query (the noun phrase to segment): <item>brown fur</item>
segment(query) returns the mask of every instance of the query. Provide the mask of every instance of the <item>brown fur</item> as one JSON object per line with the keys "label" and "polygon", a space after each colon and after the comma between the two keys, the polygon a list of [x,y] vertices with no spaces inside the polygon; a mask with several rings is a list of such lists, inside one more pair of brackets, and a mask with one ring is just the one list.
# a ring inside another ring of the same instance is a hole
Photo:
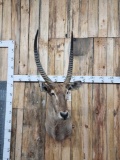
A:
{"label": "brown fur", "polygon": [[[67,104],[67,100],[66,98],[68,93],[70,93],[69,90],[71,90],[76,89],[80,87],[81,83],[82,82],[78,81],[66,85],[65,83],[54,83],[53,87],[50,90],[50,87],[46,85],[45,88],[47,89],[44,89],[48,92],[47,105],[48,106],[47,109],[46,122],[45,124],[46,130],[49,135],[55,139],[59,141],[63,140],[67,137],[71,135],[72,131],[71,113],[71,112],[68,108]],[[65,118],[61,116],[61,111],[63,114],[67,113],[68,117],[64,119]]]}
{"label": "brown fur", "polygon": [[[70,135],[72,131],[71,112],[70,114],[71,111],[68,110],[67,104],[67,100],[65,98],[67,90],[65,86],[65,84],[58,84],[58,82],[55,86],[54,90],[51,91],[54,91],[55,95],[56,96],[52,96],[48,95],[48,100],[47,102],[48,106],[46,120],[45,127],[46,125],[46,130],[50,136],[51,136],[55,139],[59,141],[64,139],[69,136],[70,136]],[[68,117],[66,120],[59,118],[59,115],[58,117],[60,111],[64,111],[62,112],[68,111],[69,115],[69,119]],[[56,113],[55,111],[56,109]]]}

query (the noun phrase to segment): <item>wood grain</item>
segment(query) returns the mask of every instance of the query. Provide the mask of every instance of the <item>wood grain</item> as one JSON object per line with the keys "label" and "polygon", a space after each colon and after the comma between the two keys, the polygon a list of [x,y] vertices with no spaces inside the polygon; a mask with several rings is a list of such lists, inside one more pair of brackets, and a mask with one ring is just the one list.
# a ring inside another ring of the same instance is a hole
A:
{"label": "wood grain", "polygon": [[[81,94],[81,90],[79,89],[80,90],[76,90],[72,92],[72,114],[73,128],[71,147],[71,158],[74,160],[79,160],[80,158],[83,159],[83,150],[82,145],[83,141],[82,136],[82,110],[81,97],[82,99]],[[73,75],[79,75],[80,73],[79,67],[80,65],[80,57],[74,57],[73,68]]]}
{"label": "wood grain", "polygon": [[89,0],[88,15],[88,36],[91,37],[97,37],[98,35],[98,0]]}
{"label": "wood grain", "polygon": [[59,39],[61,40],[57,40],[56,45],[57,45],[55,57],[55,75],[58,75],[63,74],[63,61],[64,47],[64,39]]}
{"label": "wood grain", "polygon": [[18,0],[12,0],[12,40],[16,41],[15,42],[15,51],[14,49],[15,55],[14,54],[15,59],[15,63],[14,65],[15,67],[14,72],[15,74],[19,74],[19,64],[20,48],[20,26],[21,22],[20,20],[21,16],[20,12],[21,14],[21,2]]}
{"label": "wood grain", "polygon": [[83,144],[82,133],[82,116],[81,112],[82,114],[81,109],[81,96],[80,91],[76,90],[77,91],[73,91],[72,94],[72,113],[73,129],[72,137],[71,148],[71,158],[74,160],[79,160],[81,158],[82,160],[84,156],[83,153],[82,142]]}
{"label": "wood grain", "polygon": [[[27,64],[28,62],[28,35],[29,15],[29,2],[28,0],[24,2],[23,0],[21,2],[21,26],[20,43],[20,53],[19,62],[20,60],[19,67],[19,73],[22,74],[27,74],[28,68]],[[15,88],[14,93],[16,93],[18,92],[18,88],[21,92],[22,96],[17,94],[15,96],[16,98],[14,103],[16,104],[18,101],[17,107],[21,109],[19,109],[17,111],[17,122],[16,139],[16,146],[15,155],[15,159],[19,159],[18,160],[22,159],[22,154],[21,156],[22,148],[22,144],[23,122],[23,115],[24,101],[24,97],[25,83],[21,83],[23,84],[17,84],[19,85]],[[19,103],[19,96],[20,96],[21,99],[23,96],[22,103]],[[17,85],[16,83],[15,85]]]}
{"label": "wood grain", "polygon": [[118,9],[118,4],[119,6],[118,2],[120,1],[116,0],[108,0],[108,37],[118,37],[119,35],[119,22],[118,24],[119,20],[118,17],[119,14]]}
{"label": "wood grain", "polygon": [[[106,152],[107,150],[106,137],[106,109],[107,111],[106,104],[106,85],[104,84],[95,84],[93,87],[93,138],[92,136],[93,142],[93,160],[100,159],[106,160],[107,156]],[[106,75],[106,55],[107,39],[105,38],[95,38],[94,43],[94,59],[93,74],[97,76],[98,75]]]}
{"label": "wood grain", "polygon": [[[120,140],[119,136],[120,132],[120,106],[119,108],[120,104],[119,106],[120,102],[120,86],[119,84],[115,84],[117,85],[114,85],[114,93],[113,97],[114,109],[114,140],[113,138],[114,144],[114,151],[115,159],[119,159],[120,155],[120,149],[119,151],[120,144]],[[114,58],[113,58],[114,60],[114,76],[120,76],[120,52],[119,54],[120,46],[120,38],[115,38],[114,41],[114,56],[113,54]]]}
{"label": "wood grain", "polygon": [[59,1],[56,1],[56,37],[54,38],[64,38],[65,36],[65,29],[66,15],[66,1],[68,0],[63,0]]}
{"label": "wood grain", "polygon": [[[56,46],[57,48],[56,43],[56,39],[51,39],[49,40],[49,44],[48,59],[49,65],[48,70],[48,74],[51,75],[55,75],[55,60]],[[54,151],[55,153],[54,148],[54,144],[55,146],[54,141],[47,133],[46,135],[45,142],[45,146],[47,146],[45,149],[45,160],[49,159],[53,159],[54,160]],[[48,104],[47,102],[46,111],[48,108]]]}
{"label": "wood grain", "polygon": [[[30,3],[30,17],[29,24],[30,22],[29,27],[29,54],[28,69],[28,74],[36,74],[37,72],[36,63],[35,65],[34,56],[34,50],[33,46],[34,42],[34,38],[38,28],[39,28],[39,0],[33,1],[35,0],[31,0]],[[34,20],[36,19],[36,21],[34,24]]]}
{"label": "wood grain", "polygon": [[[49,0],[43,0],[45,1],[41,1],[41,7],[40,22],[40,35],[39,39],[40,38],[39,46],[40,50],[39,48],[40,54],[40,59],[43,67],[46,72],[47,72],[47,70],[48,66],[47,68],[48,61],[48,57],[47,59],[48,55],[48,29],[49,23],[48,25],[49,19]],[[45,15],[47,16],[44,16]]]}
{"label": "wood grain", "polygon": [[[83,145],[82,143],[83,156],[85,160],[92,160],[92,106],[93,108],[92,103],[92,84],[85,84],[83,83],[81,88],[80,89],[81,97],[81,101],[82,123],[82,137]],[[89,40],[89,45],[86,47],[85,48],[83,44],[82,47],[83,45],[84,55],[83,53],[80,57],[80,75],[92,75],[93,71],[93,60],[92,62],[93,56],[93,39],[91,38],[87,39],[86,40],[86,41]],[[87,42],[84,41],[85,45]],[[86,48],[88,49],[85,49]]]}
{"label": "wood grain", "polygon": [[23,1],[25,0],[21,0],[21,27],[20,42],[20,59],[19,70],[19,74],[27,74],[28,70],[28,36],[29,20],[29,0]]}
{"label": "wood grain", "polygon": [[79,24],[80,28],[79,26],[80,34],[80,38],[83,38],[88,37],[88,1],[86,0],[81,0],[80,3],[80,20]]}
{"label": "wood grain", "polygon": [[[64,39],[61,39],[57,40],[56,46],[57,45],[56,49],[55,60],[55,75],[60,75],[64,73],[63,62],[64,48],[65,43],[64,45]],[[62,142],[55,142],[55,146],[57,146],[55,148],[56,152],[54,154],[54,159],[56,159],[61,160],[64,152],[64,149],[61,143]]]}
{"label": "wood grain", "polygon": [[17,109],[17,120],[16,135],[16,139],[15,154],[15,159],[21,160],[21,153],[22,139],[23,125],[23,109]]}
{"label": "wood grain", "polygon": [[25,89],[24,104],[23,124],[23,130],[22,147],[22,152],[21,159],[25,160],[30,159],[40,159],[40,157],[43,158],[42,155],[43,150],[42,146],[43,144],[43,140],[41,135],[42,125],[41,127],[42,121],[41,123],[42,118],[42,114],[41,103],[41,99],[39,87],[38,88],[39,84],[37,83],[38,84],[32,83],[26,83]]}
{"label": "wood grain", "polygon": [[[2,27],[2,40],[10,40],[11,38],[11,5],[12,7],[11,2],[12,1],[8,0],[10,1],[4,0],[2,4],[3,4],[3,15],[4,15]],[[4,57],[5,59],[7,58],[5,57]],[[6,24],[7,21],[7,26]],[[7,9],[7,13],[6,11]]]}
{"label": "wood grain", "polygon": [[54,0],[49,0],[49,38],[56,38],[56,1]]}
{"label": "wood grain", "polygon": [[2,19],[3,11],[2,13],[3,4],[2,0],[0,0],[0,39],[2,39]]}
{"label": "wood grain", "polygon": [[51,75],[55,75],[55,60],[56,46],[56,39],[51,39],[49,40],[49,44],[48,57],[48,66],[49,64],[48,70],[48,74]]}
{"label": "wood grain", "polygon": [[[48,70],[48,37],[49,29],[48,31],[49,25],[49,0],[42,0],[40,6],[41,10],[40,11],[40,39],[39,46],[40,60],[44,69],[47,74]],[[46,145],[47,143],[47,139],[45,139],[45,125],[46,109],[46,101],[47,99],[46,94],[47,93],[43,92],[41,94],[41,116],[40,114],[41,118],[41,138],[42,142],[41,147],[41,160],[47,159],[46,158],[46,157],[45,153],[47,149],[48,146]]]}
{"label": "wood grain", "polygon": [[[61,150],[62,154],[61,152],[62,156],[62,160],[70,160],[70,156],[71,146],[71,137],[68,138],[63,141],[62,142],[62,152]],[[69,60],[70,48],[70,39],[65,39],[64,42],[65,43],[64,46],[64,58],[63,56],[64,61],[63,59],[64,65],[63,63],[64,68],[63,71],[65,75],[67,75],[68,65]],[[67,105],[70,111],[71,111],[71,100],[69,100],[68,102],[67,100]]]}
{"label": "wood grain", "polygon": [[66,2],[66,16],[65,29],[65,33],[66,33],[65,37],[68,38],[70,37],[71,33],[71,32],[73,29],[72,24],[73,26],[72,18],[73,20],[72,16],[73,12],[72,7],[72,0],[70,0]]}
{"label": "wood grain", "polygon": [[69,39],[65,39],[65,43],[64,46],[65,44],[64,49],[64,55],[63,59],[65,60],[63,60],[64,72],[65,77],[67,74],[69,61],[70,49],[70,44],[71,40]]}
{"label": "wood grain", "polygon": [[102,37],[107,37],[107,28],[108,16],[107,18],[108,14],[107,16],[108,10],[107,11],[108,7],[108,1],[106,0],[100,0],[99,3],[99,35],[97,36]]}
{"label": "wood grain", "polygon": [[54,0],[50,0],[50,10],[49,15],[50,13],[49,20],[49,38],[64,38],[65,36],[65,32],[67,29],[66,22],[67,24],[67,19],[66,15],[67,13],[67,9],[66,4],[67,6],[67,0],[56,1]]}
{"label": "wood grain", "polygon": [[22,108],[20,109],[24,108],[24,100],[23,102],[24,98],[24,94],[25,84],[24,82],[20,83],[16,82],[14,84],[14,92],[13,90],[14,95],[13,104],[13,108]]}
{"label": "wood grain", "polygon": [[11,143],[11,147],[10,145],[11,149],[10,154],[10,158],[13,160],[15,160],[15,155],[16,141],[16,135],[17,121],[17,109],[13,109],[12,112],[12,127],[11,134],[12,132]]}
{"label": "wood grain", "polygon": [[[14,89],[13,94],[14,92],[13,97],[14,95],[13,106],[13,110],[17,109],[16,110],[16,120],[15,117],[13,117],[16,121],[16,130],[14,132],[13,137],[14,135],[16,139],[15,140],[15,144],[13,142],[13,145],[11,142],[12,147],[14,147],[14,144],[15,146],[15,151],[14,155],[15,157],[13,158],[17,159],[21,159],[21,151],[22,147],[21,149],[22,143],[22,137],[23,121],[23,116],[24,100],[24,96],[25,84],[24,82],[22,83],[14,83]],[[14,126],[12,126],[12,129],[14,129]],[[13,123],[14,125],[14,122]]]}
{"label": "wood grain", "polygon": [[[10,40],[11,38],[11,1],[9,1],[5,0],[4,3],[1,2],[1,6],[3,4],[2,11],[2,15],[4,15],[4,19],[2,21],[2,26],[1,39],[4,40]],[[7,52],[8,54],[8,50],[4,48],[2,50],[1,48],[1,52],[0,65],[1,63],[0,71],[1,75],[0,79],[2,80],[6,80],[7,78],[7,71],[8,65],[7,60],[8,56]],[[6,24],[7,21],[7,26]],[[9,9],[8,7],[9,5]],[[6,11],[7,9],[7,13]]]}
{"label": "wood grain", "polygon": [[[114,146],[114,113],[113,115],[114,109],[114,103],[113,98],[114,94],[113,89],[113,85],[111,84],[107,84],[107,137],[108,153],[108,159],[115,159],[114,148],[113,150]],[[114,52],[114,42],[113,38],[109,38],[108,40],[107,38],[107,75],[111,75],[112,76],[114,75],[113,70],[114,72],[114,58],[113,60]]]}
{"label": "wood grain", "polygon": [[[11,151],[12,149],[11,155],[11,159],[15,160],[16,158],[21,159],[21,153],[22,133],[19,131],[22,130],[22,116],[24,115],[21,115],[23,106],[24,88],[24,82],[22,85],[17,83],[14,83],[14,91],[13,108],[14,108],[12,112],[13,112],[12,121],[12,132]],[[15,42],[15,55],[14,59],[15,59],[14,63],[15,67],[14,72],[15,74],[19,74],[19,64],[20,46],[20,9],[21,11],[20,1],[17,0],[11,1],[12,13],[12,38]],[[18,109],[19,107],[19,111]],[[21,94],[18,94],[19,93]]]}
{"label": "wood grain", "polygon": [[8,49],[4,48],[0,48],[0,73],[1,77],[0,75],[0,81],[6,81],[7,79],[7,73],[8,63],[7,60],[8,56],[7,52],[8,54]]}
{"label": "wood grain", "polygon": [[72,24],[74,36],[76,38],[80,37],[79,36],[79,28],[80,26],[79,21],[80,23],[79,18],[79,13],[80,7],[79,9],[80,4],[79,6],[79,0],[72,0]]}

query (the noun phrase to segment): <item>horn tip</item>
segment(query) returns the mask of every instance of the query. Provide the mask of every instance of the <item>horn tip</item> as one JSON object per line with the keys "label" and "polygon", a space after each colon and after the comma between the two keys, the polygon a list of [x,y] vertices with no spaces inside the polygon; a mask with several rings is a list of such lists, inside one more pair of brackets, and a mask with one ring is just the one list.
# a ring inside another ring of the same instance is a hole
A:
{"label": "horn tip", "polygon": [[37,29],[36,35],[38,35],[39,29]]}

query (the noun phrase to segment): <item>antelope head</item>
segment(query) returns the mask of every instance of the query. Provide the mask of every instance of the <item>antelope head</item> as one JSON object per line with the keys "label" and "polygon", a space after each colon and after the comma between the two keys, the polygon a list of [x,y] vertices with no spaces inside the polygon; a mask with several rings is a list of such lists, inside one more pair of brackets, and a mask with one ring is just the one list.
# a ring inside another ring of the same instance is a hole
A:
{"label": "antelope head", "polygon": [[37,47],[37,41],[38,31],[37,31],[34,42],[34,54],[37,67],[38,70],[45,81],[42,85],[43,85],[44,90],[48,93],[47,104],[48,102],[48,107],[46,116],[46,120],[45,125],[47,133],[51,136],[56,140],[60,141],[71,135],[72,130],[71,113],[71,112],[68,107],[67,102],[67,98],[70,93],[71,90],[77,89],[80,87],[81,83],[81,81],[77,81],[72,83],[70,81],[72,76],[73,60],[73,31],[71,34],[71,46],[69,59],[69,63],[67,75],[65,80],[64,83],[56,83],[52,81],[51,80],[47,75],[44,70],[41,64]]}

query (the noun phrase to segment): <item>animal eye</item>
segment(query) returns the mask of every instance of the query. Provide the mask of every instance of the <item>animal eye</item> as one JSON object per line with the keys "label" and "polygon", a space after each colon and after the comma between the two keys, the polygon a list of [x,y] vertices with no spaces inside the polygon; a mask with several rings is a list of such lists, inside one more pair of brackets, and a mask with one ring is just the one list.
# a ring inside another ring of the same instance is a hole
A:
{"label": "animal eye", "polygon": [[73,87],[69,86],[68,90],[71,90],[72,88]]}
{"label": "animal eye", "polygon": [[52,91],[51,95],[55,95]]}

